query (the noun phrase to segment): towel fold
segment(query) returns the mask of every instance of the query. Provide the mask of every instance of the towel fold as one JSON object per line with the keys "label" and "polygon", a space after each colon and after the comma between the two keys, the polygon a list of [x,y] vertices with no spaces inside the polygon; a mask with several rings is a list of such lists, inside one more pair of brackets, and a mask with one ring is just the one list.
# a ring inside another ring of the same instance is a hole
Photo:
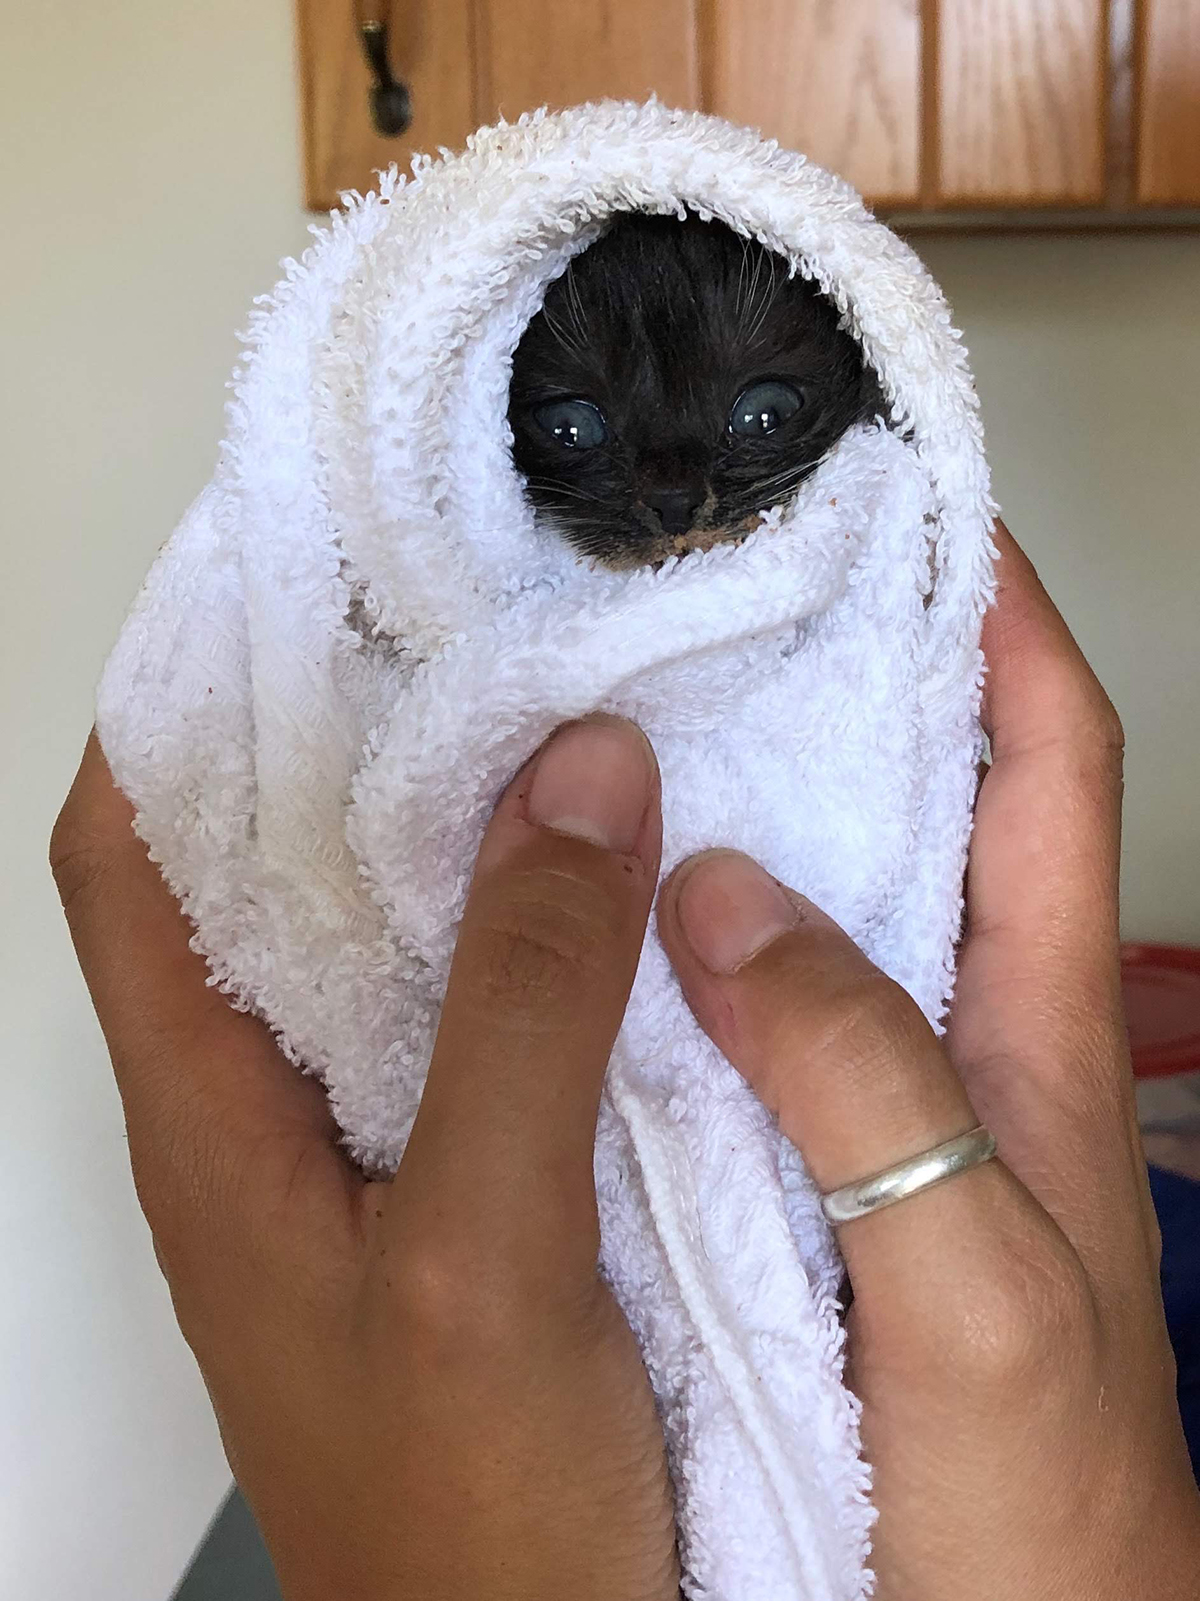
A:
{"label": "towel fold", "polygon": [[[104,672],[97,725],[113,770],[221,985],[272,1024],[291,1058],[322,1077],[351,1152],[371,1169],[396,1166],[418,1103],[473,858],[491,805],[516,769],[560,721],[600,708],[635,718],[653,740],[664,778],[664,872],[697,848],[733,844],[821,904],[936,1022],[950,994],[979,737],[980,619],[991,594],[991,505],[971,377],[941,295],[913,254],[836,178],[747,130],[659,106],[604,102],[480,131],[464,153],[382,175],[378,192],[351,201],[253,314],[217,470],[157,560]],[[606,1083],[595,1148],[604,1270],[639,1339],[660,1407],[677,1494],[686,1594],[709,1601],[852,1601],[869,1593],[870,1473],[860,1454],[857,1401],[844,1386],[838,1255],[799,1155],[690,1017],[656,938],[650,934]],[[594,571],[534,518],[510,458],[506,413],[512,352],[552,279],[622,208],[681,213],[684,205],[758,238],[821,284],[879,373],[888,416],[850,431],[794,496],[744,541],[639,572]]]}

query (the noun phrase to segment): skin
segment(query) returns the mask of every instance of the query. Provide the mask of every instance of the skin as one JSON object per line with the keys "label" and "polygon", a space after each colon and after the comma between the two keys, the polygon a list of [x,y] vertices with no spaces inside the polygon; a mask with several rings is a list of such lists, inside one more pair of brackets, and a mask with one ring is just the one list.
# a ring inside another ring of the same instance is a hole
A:
{"label": "skin", "polygon": [[[629,1330],[599,1278],[591,1145],[605,1064],[628,994],[659,871],[659,792],[652,752],[632,725],[601,717],[560,730],[502,797],[478,859],[425,1098],[396,1178],[369,1184],[342,1158],[319,1088],[285,1063],[267,1030],[209,989],[184,920],[130,828],[131,815],[92,739],[53,836],[54,871],[124,1099],[134,1175],[181,1325],[207,1381],[233,1468],[260,1521],[288,1601],[478,1601],[654,1601],[679,1595],[671,1494],[650,1390]],[[1119,995],[1117,892],[1121,743],[1118,720],[1024,557],[1002,532],[1001,594],[985,630],[993,766],[983,779],[968,878],[968,920],[951,1029],[939,1042],[912,1003],[819,910],[731,851],[709,853],[678,868],[659,896],[659,929],[696,1015],[794,1138],[822,1189],[844,1184],[984,1121],[997,1137],[1000,1158],[838,1231],[854,1287],[847,1342],[879,1513],[873,1557],[881,1601],[1186,1601],[1200,1571],[1200,1500],[1185,1455],[1156,1275],[1158,1240],[1139,1143]]]}

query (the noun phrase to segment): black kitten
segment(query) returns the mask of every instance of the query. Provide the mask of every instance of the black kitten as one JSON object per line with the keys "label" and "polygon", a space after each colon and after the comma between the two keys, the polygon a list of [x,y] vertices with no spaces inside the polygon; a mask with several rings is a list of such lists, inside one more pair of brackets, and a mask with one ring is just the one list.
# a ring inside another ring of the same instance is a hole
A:
{"label": "black kitten", "polygon": [[585,556],[618,568],[646,564],[747,534],[761,511],[785,500],[852,424],[876,412],[878,388],[854,338],[839,329],[836,310],[807,279],[788,276],[787,260],[720,223],[626,212],[552,284],[515,352],[509,406],[514,458],[535,509]]}

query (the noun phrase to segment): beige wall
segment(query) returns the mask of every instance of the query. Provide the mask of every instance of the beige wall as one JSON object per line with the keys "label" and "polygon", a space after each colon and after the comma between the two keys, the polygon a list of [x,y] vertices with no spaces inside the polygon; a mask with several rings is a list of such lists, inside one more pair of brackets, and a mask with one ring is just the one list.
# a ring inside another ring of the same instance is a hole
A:
{"label": "beige wall", "polygon": [[[44,870],[44,842],[89,722],[92,685],[112,635],[153,552],[208,472],[223,419],[224,385],[250,297],[275,281],[277,259],[307,242],[299,208],[289,1],[20,6],[8,0],[0,61],[0,157],[5,584],[0,589],[0,742],[5,821],[0,837],[0,1058],[4,1072],[0,1159],[6,1290],[0,1313],[0,1599],[83,1594],[91,1601],[163,1601],[227,1480],[203,1390],[175,1329],[128,1179],[119,1108]],[[1002,500],[1114,692],[1130,730],[1127,904],[1131,931],[1200,940],[1200,851],[1197,839],[1200,545],[1195,536],[1191,381],[1200,363],[1195,303],[1200,240],[1021,240],[930,243],[926,251],[951,291],[977,360]]]}
{"label": "beige wall", "polygon": [[211,468],[236,341],[251,296],[274,282],[278,259],[307,242],[298,194],[289,0],[23,4],[0,0],[0,455],[3,461],[0,707],[0,1074],[0,1255],[0,1601],[77,1596],[93,1601],[165,1601],[229,1481],[206,1396],[174,1321],[129,1181],[122,1120],[100,1039],[70,953],[45,864],[46,837],[90,724],[92,685],[119,621],[155,549]]}
{"label": "beige wall", "polygon": [[1194,396],[1200,364],[1200,236],[1039,237],[926,240],[922,250],[946,290],[973,354],[999,499],[1011,527],[1029,550],[1124,718],[1128,741],[1126,824],[1123,881],[1125,930],[1130,937],[1200,942],[1200,496]]}

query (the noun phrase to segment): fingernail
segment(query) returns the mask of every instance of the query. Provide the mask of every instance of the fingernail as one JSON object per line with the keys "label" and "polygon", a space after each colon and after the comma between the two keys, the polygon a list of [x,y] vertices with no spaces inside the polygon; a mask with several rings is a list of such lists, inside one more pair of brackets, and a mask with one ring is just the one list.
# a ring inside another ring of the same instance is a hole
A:
{"label": "fingernail", "polygon": [[537,758],[525,807],[530,822],[626,855],[634,851],[649,801],[654,769],[653,750],[638,727],[623,719],[599,714],[558,730]]}
{"label": "fingernail", "polygon": [[800,907],[774,879],[750,857],[731,851],[708,852],[686,865],[676,891],[676,912],[682,933],[700,962],[714,974],[732,974],[782,934],[795,928],[801,920]]}

